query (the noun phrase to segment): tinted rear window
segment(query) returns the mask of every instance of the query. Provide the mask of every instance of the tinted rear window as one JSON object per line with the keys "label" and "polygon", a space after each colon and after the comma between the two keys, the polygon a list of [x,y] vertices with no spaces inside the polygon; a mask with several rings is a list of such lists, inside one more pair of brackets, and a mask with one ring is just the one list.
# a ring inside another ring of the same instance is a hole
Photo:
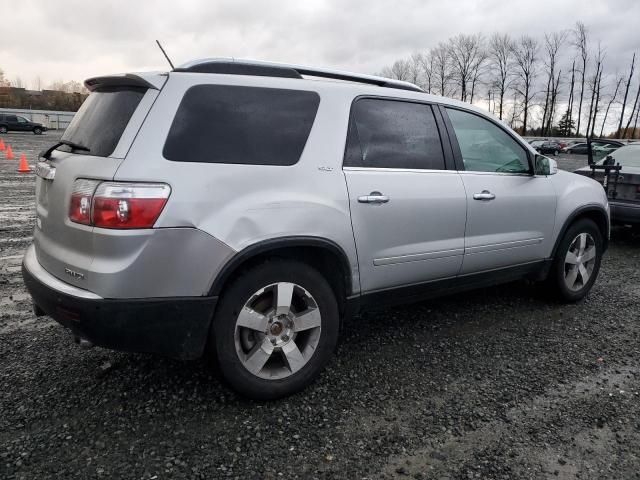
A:
{"label": "tinted rear window", "polygon": [[179,106],[168,135],[163,152],[165,158],[175,161],[213,163],[271,165],[293,165],[299,160],[313,124],[320,100],[317,92],[251,87],[212,85],[200,85],[189,88]]}
{"label": "tinted rear window", "polygon": [[427,169],[445,169],[444,156],[439,133],[433,112],[430,105],[392,100],[374,99],[361,99],[356,101],[352,111],[344,165],[358,167],[384,168]]}
{"label": "tinted rear window", "polygon": [[[92,92],[82,105],[61,138],[90,148],[88,154],[105,157],[111,155],[115,149],[125,128],[147,89],[131,88],[105,89]],[[60,146],[61,151],[69,147]]]}

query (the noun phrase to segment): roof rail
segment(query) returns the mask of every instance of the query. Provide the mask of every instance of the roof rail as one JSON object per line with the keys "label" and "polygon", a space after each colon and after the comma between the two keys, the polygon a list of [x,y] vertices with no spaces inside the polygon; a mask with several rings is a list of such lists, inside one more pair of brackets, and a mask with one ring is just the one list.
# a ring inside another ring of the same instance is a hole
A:
{"label": "roof rail", "polygon": [[424,92],[421,88],[412,83],[375,76],[341,71],[289,64],[248,60],[239,60],[232,58],[208,58],[188,62],[174,69],[175,72],[192,72],[266,76],[292,78],[303,78],[302,75],[362,83],[383,87],[400,89],[419,92]]}

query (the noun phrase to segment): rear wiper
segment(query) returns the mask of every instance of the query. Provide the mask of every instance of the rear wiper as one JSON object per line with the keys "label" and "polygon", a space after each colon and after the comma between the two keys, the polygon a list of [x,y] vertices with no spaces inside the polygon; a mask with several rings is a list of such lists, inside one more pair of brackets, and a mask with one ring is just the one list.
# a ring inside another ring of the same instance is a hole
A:
{"label": "rear wiper", "polygon": [[51,153],[60,146],[65,145],[70,147],[74,150],[78,150],[83,151],[90,152],[89,148],[80,144],[66,140],[60,140],[54,144],[46,150],[40,153],[40,157],[42,157],[46,159],[50,158]]}

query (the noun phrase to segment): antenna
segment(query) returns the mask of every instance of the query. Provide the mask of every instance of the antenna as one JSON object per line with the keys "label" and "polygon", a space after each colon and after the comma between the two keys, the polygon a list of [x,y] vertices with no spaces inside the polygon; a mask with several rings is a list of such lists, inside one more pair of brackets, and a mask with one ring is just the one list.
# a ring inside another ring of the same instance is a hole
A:
{"label": "antenna", "polygon": [[176,68],[174,66],[173,64],[162,46],[159,41],[160,40],[156,40],[156,42],[161,51],[171,67],[172,70]]}

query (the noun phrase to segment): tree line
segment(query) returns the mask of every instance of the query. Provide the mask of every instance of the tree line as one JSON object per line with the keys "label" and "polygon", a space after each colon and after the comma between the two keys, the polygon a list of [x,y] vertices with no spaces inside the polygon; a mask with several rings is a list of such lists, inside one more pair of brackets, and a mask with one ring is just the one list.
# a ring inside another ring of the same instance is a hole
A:
{"label": "tree line", "polygon": [[56,81],[50,84],[44,89],[40,88],[40,81],[38,78],[34,83],[37,88],[33,90],[27,90],[19,77],[10,82],[6,77],[0,68],[0,107],[5,108],[28,109],[36,109],[66,111],[77,111],[89,92],[82,84],[76,81]]}
{"label": "tree line", "polygon": [[599,40],[595,46],[584,23],[578,22],[572,29],[544,34],[540,39],[525,35],[516,38],[508,34],[495,33],[487,37],[481,34],[459,34],[433,47],[398,60],[381,70],[380,75],[417,84],[427,92],[482,105],[521,134],[541,136],[611,136],[617,138],[640,138],[638,123],[640,111],[640,74],[637,70],[635,52],[630,59],[629,67],[623,72],[612,72],[607,70],[606,50]]}

